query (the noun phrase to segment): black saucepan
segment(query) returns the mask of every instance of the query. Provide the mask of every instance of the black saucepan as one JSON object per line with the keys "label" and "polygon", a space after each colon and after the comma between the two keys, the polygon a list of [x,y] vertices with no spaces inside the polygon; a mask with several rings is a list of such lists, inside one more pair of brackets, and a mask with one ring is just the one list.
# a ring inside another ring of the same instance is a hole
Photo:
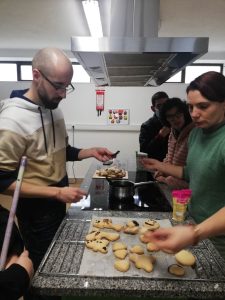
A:
{"label": "black saucepan", "polygon": [[135,183],[131,181],[127,180],[119,179],[112,179],[106,178],[109,183],[109,195],[118,199],[123,199],[127,198],[132,197],[135,195],[135,188],[138,187],[155,183],[154,181],[150,181]]}

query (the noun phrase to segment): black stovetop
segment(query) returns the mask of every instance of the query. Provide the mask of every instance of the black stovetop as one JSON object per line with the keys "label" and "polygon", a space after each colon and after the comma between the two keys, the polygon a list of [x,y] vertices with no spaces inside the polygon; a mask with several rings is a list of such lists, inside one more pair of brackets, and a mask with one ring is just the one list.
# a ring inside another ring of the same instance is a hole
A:
{"label": "black stovetop", "polygon": [[[92,179],[87,199],[83,201],[83,205],[80,209],[87,210],[118,210],[141,211],[158,211],[165,212],[172,211],[171,207],[168,201],[163,193],[157,184],[143,185],[145,186],[137,187],[135,189],[135,193],[134,197],[118,199],[109,195],[109,184],[107,180],[98,178],[99,179]],[[130,181],[137,182],[141,182],[151,180],[153,180],[151,173],[143,171],[139,171],[135,172],[129,172],[128,175]]]}

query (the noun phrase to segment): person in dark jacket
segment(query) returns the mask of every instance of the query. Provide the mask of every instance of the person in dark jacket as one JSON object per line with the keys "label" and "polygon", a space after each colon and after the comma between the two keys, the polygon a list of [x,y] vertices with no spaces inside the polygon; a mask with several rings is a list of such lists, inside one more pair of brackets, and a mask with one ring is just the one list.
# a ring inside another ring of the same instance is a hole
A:
{"label": "person in dark jacket", "polygon": [[[33,266],[32,262],[28,256],[28,251],[24,250],[23,242],[17,227],[14,222],[13,226],[6,263],[6,267],[4,271],[0,271],[0,300],[12,300],[20,298],[24,294],[28,288],[30,283],[30,279],[33,274]],[[5,208],[0,205],[0,250],[3,244],[9,213]]]}
{"label": "person in dark jacket", "polygon": [[139,137],[140,151],[148,154],[148,157],[154,158],[161,161],[164,159],[167,153],[168,145],[168,137],[170,132],[170,128],[164,126],[160,120],[159,115],[160,109],[164,103],[169,99],[168,95],[163,91],[155,93],[152,97],[152,104],[151,109],[154,113],[153,117],[149,118],[146,122],[142,123]]}

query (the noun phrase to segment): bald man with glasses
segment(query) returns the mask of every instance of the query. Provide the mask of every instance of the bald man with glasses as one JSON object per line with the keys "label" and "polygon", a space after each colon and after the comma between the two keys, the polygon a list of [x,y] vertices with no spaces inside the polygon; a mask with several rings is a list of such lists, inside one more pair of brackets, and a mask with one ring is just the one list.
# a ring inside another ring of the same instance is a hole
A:
{"label": "bald man with glasses", "polygon": [[[80,201],[87,194],[79,188],[70,187],[66,170],[66,162],[93,157],[103,162],[112,158],[112,152],[105,148],[78,149],[69,145],[64,118],[62,113],[58,106],[68,93],[74,90],[71,80],[73,75],[73,70],[71,62],[64,52],[56,48],[45,48],[38,51],[32,60],[32,70],[33,78],[30,88],[22,91],[13,91],[10,99],[1,100],[0,115],[0,193],[12,195],[15,189],[19,163],[22,156],[27,156],[27,165],[24,175],[17,211],[18,224],[26,247],[34,264],[34,269],[37,269],[57,230],[65,215],[66,209],[66,204]],[[41,297],[28,294],[24,299],[42,299]]]}

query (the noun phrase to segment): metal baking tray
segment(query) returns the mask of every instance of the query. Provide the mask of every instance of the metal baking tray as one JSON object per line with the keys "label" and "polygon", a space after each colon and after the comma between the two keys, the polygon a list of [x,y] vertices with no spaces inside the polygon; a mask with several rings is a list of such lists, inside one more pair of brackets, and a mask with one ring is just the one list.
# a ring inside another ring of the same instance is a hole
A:
{"label": "metal baking tray", "polygon": [[[88,276],[80,274],[83,257],[86,249],[85,244],[85,236],[90,231],[91,219],[65,219],[62,223],[52,243],[39,267],[37,272],[43,275],[50,276],[61,276],[65,277],[70,276]],[[225,269],[218,255],[215,255],[215,247],[208,241],[206,240],[201,242],[196,246],[190,248],[191,252],[196,256],[196,264],[194,270],[194,276],[188,279],[189,280],[194,280],[225,281]],[[182,278],[174,277],[169,277],[170,279],[182,280]],[[122,277],[130,277],[129,274],[123,273]],[[121,276],[121,274],[112,274],[113,277]],[[162,274],[160,278],[168,278],[168,277]],[[105,273],[101,275],[105,278]],[[93,217],[94,218],[100,218],[98,217]]]}

